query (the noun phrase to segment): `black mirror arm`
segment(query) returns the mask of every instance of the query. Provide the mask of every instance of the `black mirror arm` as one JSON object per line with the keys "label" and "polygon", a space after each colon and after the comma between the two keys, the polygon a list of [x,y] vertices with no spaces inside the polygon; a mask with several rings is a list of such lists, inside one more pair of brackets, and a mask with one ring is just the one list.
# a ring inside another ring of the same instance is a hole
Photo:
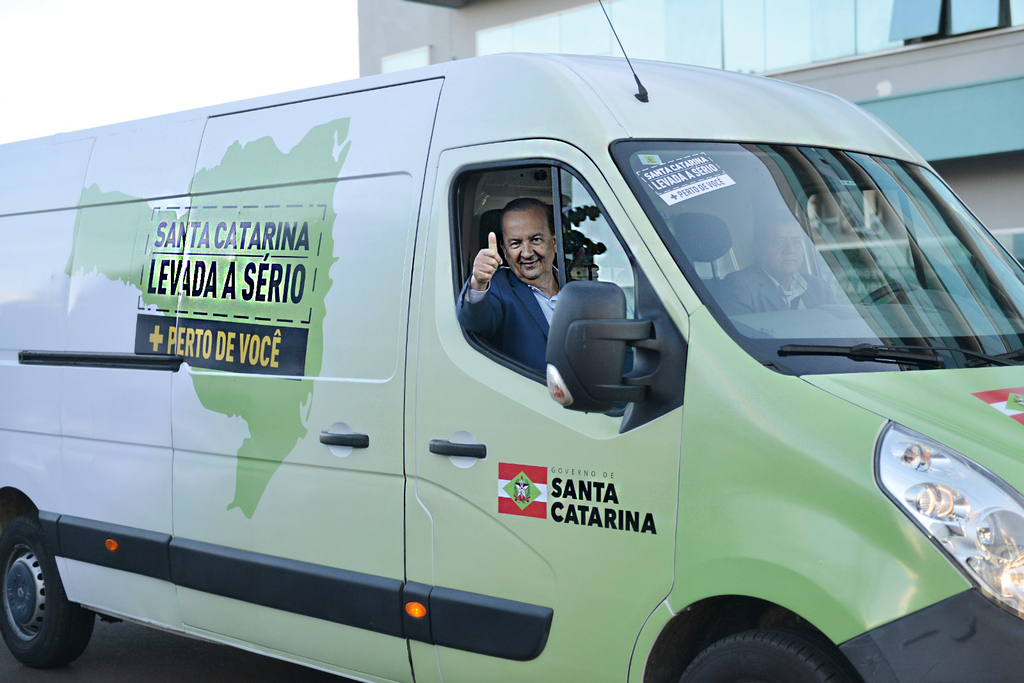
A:
{"label": "black mirror arm", "polygon": [[[616,320],[595,320],[577,321],[586,325],[588,337],[601,340],[624,341],[633,347],[660,351],[660,342],[654,338],[655,330],[652,320]],[[656,370],[642,375],[627,376],[622,378],[622,383],[597,385],[593,387],[594,395],[602,397],[611,397],[617,401],[634,402],[643,401],[648,398],[650,385]]]}
{"label": "black mirror arm", "polygon": [[[650,398],[650,389],[660,368],[660,362],[648,371],[650,372],[628,375],[623,378],[623,385],[641,387],[643,391],[642,401]],[[650,327],[649,335],[642,339],[628,341],[629,345],[637,349],[650,350],[660,354],[663,344],[656,336],[656,328],[652,321],[644,320]]]}
{"label": "black mirror arm", "polygon": [[587,328],[587,336],[596,339],[619,341],[625,341],[631,345],[636,346],[650,340],[653,335],[653,322],[649,320],[639,320],[599,319],[597,320],[583,320],[575,321],[570,325],[570,329],[578,324],[585,324]]}

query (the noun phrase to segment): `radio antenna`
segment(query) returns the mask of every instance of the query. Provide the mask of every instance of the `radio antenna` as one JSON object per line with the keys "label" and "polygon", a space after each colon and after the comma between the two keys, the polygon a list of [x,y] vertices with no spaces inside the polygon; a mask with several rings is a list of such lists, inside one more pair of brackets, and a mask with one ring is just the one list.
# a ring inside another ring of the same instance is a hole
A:
{"label": "radio antenna", "polygon": [[633,68],[628,56],[617,34],[606,9],[603,4],[603,0],[598,0],[614,36],[624,56],[637,84],[638,91],[634,96],[641,102],[645,103],[649,102],[648,92],[641,82],[634,68]]}

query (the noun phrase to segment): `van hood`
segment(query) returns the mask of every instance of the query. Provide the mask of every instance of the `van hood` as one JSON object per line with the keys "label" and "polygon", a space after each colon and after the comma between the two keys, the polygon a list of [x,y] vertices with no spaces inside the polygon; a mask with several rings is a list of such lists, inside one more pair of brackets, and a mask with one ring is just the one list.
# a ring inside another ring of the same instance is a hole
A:
{"label": "van hood", "polygon": [[1024,366],[1008,367],[803,376],[804,381],[853,404],[933,438],[986,464],[985,451],[992,451],[1024,463]]}

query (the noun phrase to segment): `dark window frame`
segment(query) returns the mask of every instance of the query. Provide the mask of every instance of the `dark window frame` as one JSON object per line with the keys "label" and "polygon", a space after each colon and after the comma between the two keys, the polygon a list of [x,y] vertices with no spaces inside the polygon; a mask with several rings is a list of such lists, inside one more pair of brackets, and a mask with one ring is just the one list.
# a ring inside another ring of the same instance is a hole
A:
{"label": "dark window frame", "polygon": [[[468,164],[460,168],[454,176],[449,193],[449,213],[451,217],[449,228],[451,252],[453,297],[453,304],[457,302],[462,286],[471,273],[462,271],[466,268],[466,254],[475,255],[476,251],[470,244],[468,253],[462,237],[466,232],[466,188],[468,177],[490,171],[543,166],[548,168],[551,175],[553,208],[553,228],[556,232],[557,240],[560,280],[564,276],[564,260],[561,255],[563,235],[561,192],[556,196],[555,189],[559,184],[558,174],[551,172],[555,169],[564,170],[574,176],[583,186],[597,206],[630,263],[633,272],[634,282],[638,281],[639,269],[633,256],[593,187],[579,171],[570,165],[552,158],[528,157],[528,158]],[[460,323],[459,328],[468,344],[489,359],[519,374],[542,384],[546,384],[546,377],[542,371],[535,370],[503,354],[474,333],[465,330]],[[560,281],[560,287],[566,282]]]}

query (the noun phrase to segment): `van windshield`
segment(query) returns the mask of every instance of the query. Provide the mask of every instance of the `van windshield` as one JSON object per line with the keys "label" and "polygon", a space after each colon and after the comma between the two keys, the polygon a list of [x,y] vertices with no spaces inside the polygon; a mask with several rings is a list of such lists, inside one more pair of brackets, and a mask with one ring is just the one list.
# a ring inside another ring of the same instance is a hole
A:
{"label": "van windshield", "polygon": [[919,165],[860,153],[787,145],[625,140],[612,146],[618,165],[676,261],[705,304],[740,345],[765,364],[793,374],[913,370],[1024,363],[1024,272],[933,172]]}

